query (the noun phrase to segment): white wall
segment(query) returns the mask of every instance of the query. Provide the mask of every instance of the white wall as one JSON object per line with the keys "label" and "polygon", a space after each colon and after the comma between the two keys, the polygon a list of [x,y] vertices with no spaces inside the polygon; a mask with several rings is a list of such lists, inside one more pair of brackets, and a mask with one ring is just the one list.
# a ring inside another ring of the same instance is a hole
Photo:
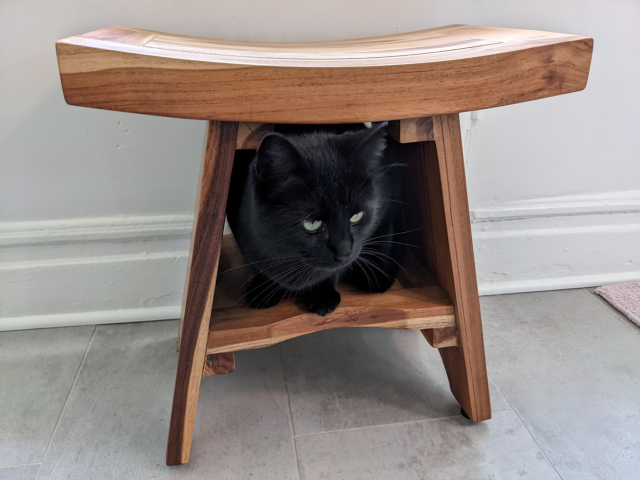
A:
{"label": "white wall", "polygon": [[588,35],[596,40],[589,84],[584,92],[461,116],[480,286],[483,294],[568,287],[640,278],[640,88],[640,3],[636,0],[583,0],[520,2],[497,0],[444,2],[431,0],[377,1],[288,1],[52,0],[0,0],[0,328],[137,319],[171,318],[179,313],[204,122],[141,116],[69,107],[63,102],[53,44],[61,38],[110,25],[120,25],[209,37],[254,40],[316,40],[388,34],[457,23],[549,30]]}

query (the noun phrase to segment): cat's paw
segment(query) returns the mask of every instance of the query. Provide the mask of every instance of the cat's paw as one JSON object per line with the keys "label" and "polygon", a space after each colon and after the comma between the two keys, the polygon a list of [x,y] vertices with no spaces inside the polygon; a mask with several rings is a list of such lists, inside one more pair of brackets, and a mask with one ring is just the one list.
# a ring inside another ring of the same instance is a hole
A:
{"label": "cat's paw", "polygon": [[335,290],[325,290],[318,292],[314,292],[302,298],[302,303],[306,310],[317,315],[324,316],[333,312],[337,308],[340,303],[341,299],[340,293]]}

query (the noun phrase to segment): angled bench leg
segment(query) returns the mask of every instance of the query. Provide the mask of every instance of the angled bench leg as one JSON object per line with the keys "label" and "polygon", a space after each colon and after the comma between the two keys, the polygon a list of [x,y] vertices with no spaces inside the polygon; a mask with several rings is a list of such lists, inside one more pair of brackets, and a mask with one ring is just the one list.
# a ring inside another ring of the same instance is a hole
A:
{"label": "angled bench leg", "polygon": [[205,363],[206,347],[224,225],[227,198],[237,137],[238,123],[208,121],[195,211],[194,226],[181,323],[180,347],[166,459],[168,465],[186,464],[189,459],[200,385]]}
{"label": "angled bench leg", "polygon": [[[425,265],[442,289],[447,293],[455,307],[458,334],[457,345],[439,349],[447,373],[452,393],[473,422],[490,419],[491,412],[477,284],[472,241],[459,119],[458,114],[433,116],[433,141],[425,141],[413,144],[411,170],[413,194],[420,212],[425,250]],[[433,332],[424,331],[426,337],[433,336]]]}

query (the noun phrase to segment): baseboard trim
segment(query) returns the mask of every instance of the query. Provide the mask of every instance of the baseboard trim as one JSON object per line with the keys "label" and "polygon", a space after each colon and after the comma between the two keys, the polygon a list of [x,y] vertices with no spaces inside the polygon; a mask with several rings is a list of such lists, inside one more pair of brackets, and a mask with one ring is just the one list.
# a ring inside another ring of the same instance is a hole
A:
{"label": "baseboard trim", "polygon": [[193,222],[193,215],[149,215],[147,216],[120,216],[21,222],[0,222],[0,247],[72,243],[163,239],[177,237],[190,236]]}
{"label": "baseboard trim", "polygon": [[472,223],[487,222],[500,222],[498,221],[569,216],[596,215],[627,213],[640,213],[640,190],[600,194],[561,196],[500,203],[475,206],[471,212]]}
{"label": "baseboard trim", "polygon": [[181,306],[165,306],[167,307],[144,308],[96,311],[79,313],[67,313],[6,318],[0,318],[0,331],[60,327],[104,324],[127,323],[149,321],[179,319],[181,312]]}
{"label": "baseboard trim", "polygon": [[640,191],[601,195],[561,197],[508,203],[475,208],[472,212],[472,225],[477,274],[480,294],[485,295],[587,287],[640,279],[640,248]]}
{"label": "baseboard trim", "polygon": [[480,296],[486,296],[506,294],[544,291],[594,287],[611,284],[636,281],[640,281],[640,271],[606,274],[572,276],[544,279],[482,283],[479,284],[479,292]]}

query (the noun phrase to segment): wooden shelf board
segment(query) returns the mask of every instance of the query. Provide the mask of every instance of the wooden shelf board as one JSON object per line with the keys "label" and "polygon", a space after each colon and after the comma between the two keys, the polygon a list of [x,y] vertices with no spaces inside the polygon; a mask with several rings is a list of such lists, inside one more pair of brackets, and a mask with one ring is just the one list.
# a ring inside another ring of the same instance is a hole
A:
{"label": "wooden shelf board", "polygon": [[408,251],[397,280],[387,292],[380,294],[365,293],[345,285],[338,286],[343,300],[334,313],[323,317],[304,311],[289,298],[269,309],[249,309],[242,299],[250,273],[241,266],[244,262],[240,251],[231,235],[226,235],[223,241],[207,348],[207,354],[230,352],[268,346],[298,336],[332,328],[349,327],[371,327],[413,329],[423,329],[455,327],[454,308],[444,292],[436,286],[412,255]]}

